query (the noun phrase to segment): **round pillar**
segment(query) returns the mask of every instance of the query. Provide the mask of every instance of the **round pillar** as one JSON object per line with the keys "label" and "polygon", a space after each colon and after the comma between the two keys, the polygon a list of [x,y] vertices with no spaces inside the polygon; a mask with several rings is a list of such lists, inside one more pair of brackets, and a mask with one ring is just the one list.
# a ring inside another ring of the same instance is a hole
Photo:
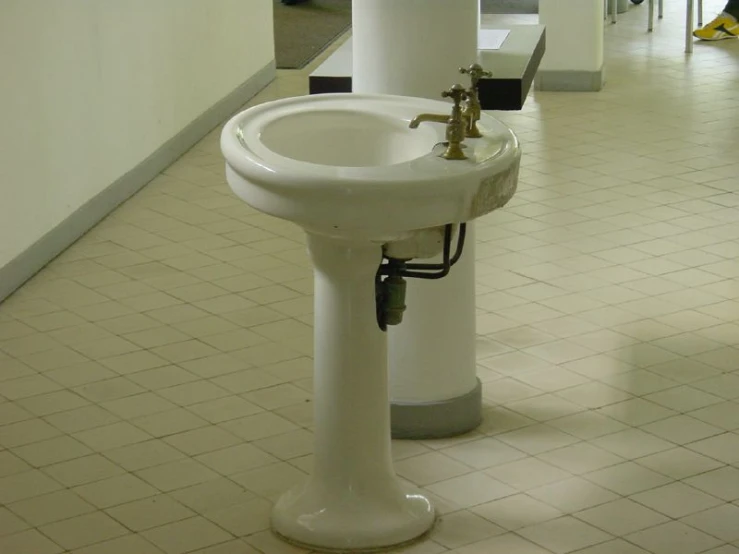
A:
{"label": "round pillar", "polygon": [[[475,349],[475,319],[474,224],[470,222],[463,256],[447,277],[438,281],[408,280],[406,314],[403,324],[388,330],[390,389],[393,437],[415,439],[449,437],[474,429],[481,422],[482,406],[481,386],[476,376]],[[456,83],[467,84],[467,78],[459,74],[459,68],[477,62],[480,15],[480,0],[353,0],[353,92],[391,94],[440,99],[441,93]]]}
{"label": "round pillar", "polygon": [[403,95],[439,99],[442,92],[462,79],[457,69],[468,66],[477,60],[477,53],[480,10],[479,0],[353,0],[353,24],[352,28],[353,70],[352,80],[353,92]]}
{"label": "round pillar", "polygon": [[[535,85],[538,90],[553,91],[600,91],[605,83],[604,48],[604,0],[539,0],[539,22],[546,27],[546,50],[535,79]],[[578,29],[576,39],[572,32],[572,22],[576,20]]]}

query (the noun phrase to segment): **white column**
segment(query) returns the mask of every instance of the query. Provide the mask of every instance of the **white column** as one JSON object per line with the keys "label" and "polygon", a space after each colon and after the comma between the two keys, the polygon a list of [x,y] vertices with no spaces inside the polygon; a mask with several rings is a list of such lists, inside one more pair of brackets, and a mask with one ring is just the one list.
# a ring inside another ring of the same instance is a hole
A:
{"label": "white column", "polygon": [[392,465],[387,374],[387,337],[379,328],[376,316],[375,291],[375,275],[382,258],[380,245],[367,242],[351,243],[309,234],[308,244],[315,271],[315,338],[314,375],[315,447],[313,472],[307,483],[285,494],[275,506],[272,517],[274,530],[287,539],[310,547],[342,551],[382,548],[406,542],[423,534],[433,525],[434,511],[429,501],[417,491],[406,490],[397,479]]}
{"label": "white column", "polygon": [[479,27],[479,0],[353,0],[353,24],[352,29],[353,67],[352,84],[354,92],[404,95],[440,99],[441,92],[461,80],[457,68],[475,63],[477,56],[477,34]]}
{"label": "white column", "polygon": [[546,52],[542,60],[536,79],[536,87],[541,90],[594,91],[600,90],[605,82],[604,65],[604,0],[539,0],[539,22],[546,26]]}
{"label": "white column", "polygon": [[[481,402],[475,364],[475,318],[474,225],[470,225],[464,254],[449,276],[439,281],[408,280],[407,299],[408,308],[403,324],[389,329],[390,396],[393,407],[392,432],[396,437],[415,438],[452,435],[472,429],[480,422]],[[459,74],[459,68],[477,62],[480,13],[479,0],[353,0],[353,92],[392,94],[439,99],[442,92],[456,83],[467,84],[468,78]]]}
{"label": "white column", "polygon": [[628,11],[629,7],[629,0],[607,0],[606,5],[609,14],[613,12],[613,7],[614,1],[616,4],[617,13],[624,13]]}
{"label": "white column", "polygon": [[475,238],[474,225],[468,224],[464,255],[446,277],[439,281],[409,280],[406,298],[407,308],[402,325],[389,329],[389,337],[391,400],[409,405],[443,401],[464,396],[477,387],[476,366],[475,284],[474,245]]}

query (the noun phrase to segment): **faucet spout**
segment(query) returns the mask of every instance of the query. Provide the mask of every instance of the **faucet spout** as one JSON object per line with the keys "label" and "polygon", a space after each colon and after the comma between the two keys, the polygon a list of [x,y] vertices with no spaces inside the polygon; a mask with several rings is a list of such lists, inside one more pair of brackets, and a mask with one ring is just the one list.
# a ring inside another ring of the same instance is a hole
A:
{"label": "faucet spout", "polygon": [[467,158],[462,149],[462,143],[465,138],[468,118],[463,113],[461,105],[469,96],[462,85],[456,84],[450,89],[442,93],[442,98],[451,98],[453,101],[453,107],[450,115],[424,113],[417,116],[411,121],[409,125],[411,129],[416,129],[423,122],[428,122],[441,123],[446,125],[446,150],[440,157],[450,160],[465,160]]}
{"label": "faucet spout", "polygon": [[422,122],[433,122],[446,124],[449,123],[450,115],[434,114],[425,113],[417,116],[411,121],[409,127],[412,129],[417,129]]}

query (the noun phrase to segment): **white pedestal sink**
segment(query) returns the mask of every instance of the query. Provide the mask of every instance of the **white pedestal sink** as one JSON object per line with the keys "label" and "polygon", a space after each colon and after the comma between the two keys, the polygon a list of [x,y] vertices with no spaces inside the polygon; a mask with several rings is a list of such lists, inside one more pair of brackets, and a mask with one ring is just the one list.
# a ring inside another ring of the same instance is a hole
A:
{"label": "white pedestal sink", "polygon": [[472,220],[504,205],[515,193],[520,155],[519,143],[511,130],[487,114],[478,122],[484,138],[465,140],[467,160],[451,161],[440,158],[445,126],[426,123],[414,131],[409,128],[410,121],[421,112],[449,113],[450,105],[440,101],[395,96],[338,94],[295,98],[263,104],[242,112],[225,125],[221,141],[228,181],[234,192],[255,209],[296,223],[305,229],[315,270],[315,460],[312,474],[306,484],[286,493],[274,506],[273,529],[288,540],[314,548],[345,551],[383,548],[413,540],[428,531],[434,522],[434,507],[418,490],[407,490],[397,478],[392,465],[387,367],[387,337],[377,324],[375,277],[385,249],[409,248],[421,231]]}

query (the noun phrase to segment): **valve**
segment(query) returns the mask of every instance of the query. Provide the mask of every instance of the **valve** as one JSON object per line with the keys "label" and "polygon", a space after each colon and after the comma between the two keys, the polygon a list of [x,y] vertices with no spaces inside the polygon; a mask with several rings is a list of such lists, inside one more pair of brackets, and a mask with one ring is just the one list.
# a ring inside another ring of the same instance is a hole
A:
{"label": "valve", "polygon": [[382,331],[386,331],[388,325],[398,325],[402,322],[404,313],[407,308],[405,304],[407,278],[415,278],[431,280],[442,278],[449,274],[452,266],[456,264],[462,255],[466,233],[466,224],[462,223],[459,227],[456,249],[454,255],[451,254],[451,245],[454,226],[450,224],[445,226],[442,262],[436,264],[414,263],[395,258],[385,257],[386,262],[379,266],[375,279],[375,289],[376,309],[378,325]]}

